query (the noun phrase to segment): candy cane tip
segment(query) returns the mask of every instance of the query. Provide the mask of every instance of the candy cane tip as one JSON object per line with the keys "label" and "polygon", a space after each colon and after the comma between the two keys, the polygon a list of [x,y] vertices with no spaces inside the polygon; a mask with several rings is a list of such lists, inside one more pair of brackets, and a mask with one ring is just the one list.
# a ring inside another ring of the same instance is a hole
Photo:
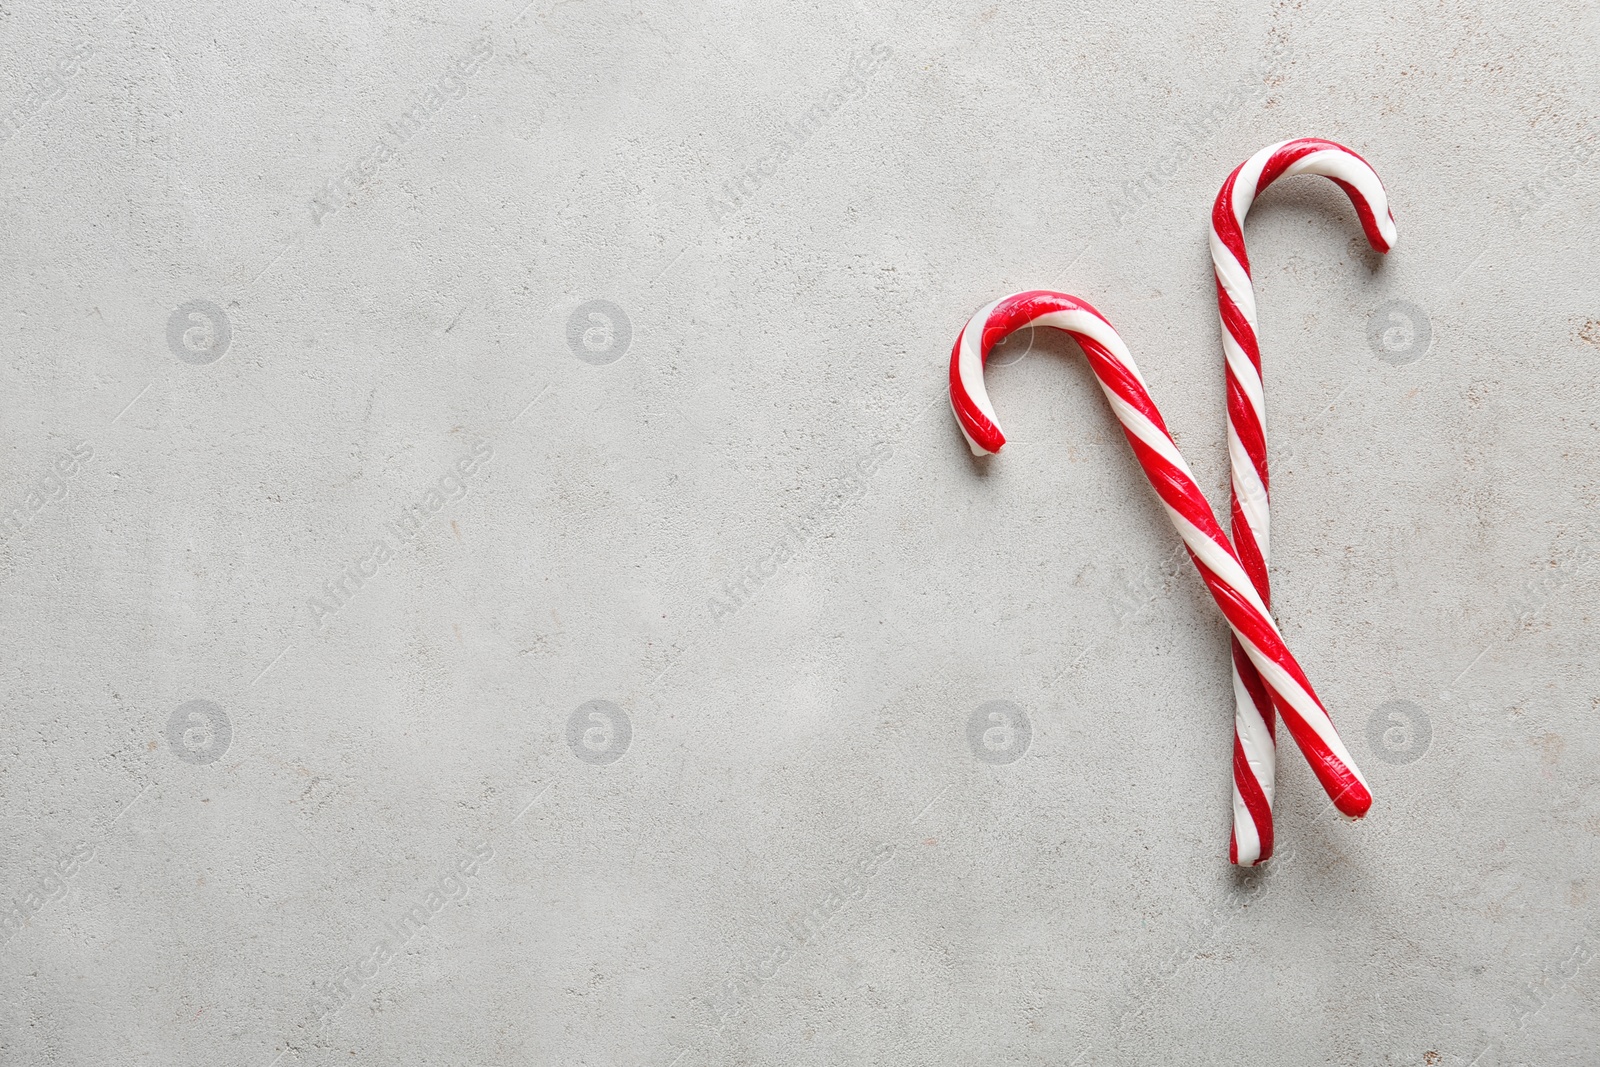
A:
{"label": "candy cane tip", "polygon": [[1244,853],[1241,856],[1237,827],[1234,832],[1230,834],[1228,859],[1230,863],[1241,868],[1252,868],[1265,864],[1272,856],[1270,844],[1262,842],[1259,837],[1252,835]]}
{"label": "candy cane tip", "polygon": [[952,394],[952,409],[963,436],[972,454],[976,457],[987,456],[998,452],[1004,446],[1006,439],[998,427],[990,423],[973,419],[957,405]]}
{"label": "candy cane tip", "polygon": [[1398,230],[1391,214],[1379,222],[1379,233],[1382,239],[1382,246],[1375,249],[1381,253],[1386,254],[1393,251],[1398,241]]}
{"label": "candy cane tip", "polygon": [[1347,821],[1354,822],[1364,818],[1371,809],[1373,800],[1371,792],[1361,787],[1354,787],[1339,794],[1334,800],[1335,808],[1338,814]]}

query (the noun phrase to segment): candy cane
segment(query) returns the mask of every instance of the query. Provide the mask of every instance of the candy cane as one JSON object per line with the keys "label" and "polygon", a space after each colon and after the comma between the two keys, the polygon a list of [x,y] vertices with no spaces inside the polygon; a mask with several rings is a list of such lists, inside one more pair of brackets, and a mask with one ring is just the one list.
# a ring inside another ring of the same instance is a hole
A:
{"label": "candy cane", "polygon": [[[1383,254],[1394,246],[1397,234],[1384,189],[1374,170],[1355,152],[1327,140],[1303,138],[1268,146],[1232,171],[1215,200],[1210,238],[1227,369],[1228,440],[1231,470],[1233,544],[1263,604],[1271,605],[1268,575],[1269,501],[1263,390],[1256,307],[1241,226],[1257,195],[1279,177],[1315,173],[1332,179],[1349,196],[1372,248]],[[1229,859],[1244,867],[1270,859],[1274,838],[1271,810],[1275,775],[1275,719],[1272,704],[1257,672],[1236,641],[1231,645],[1236,711],[1234,752],[1233,828]]]}
{"label": "candy cane", "polygon": [[1005,444],[983,382],[983,367],[993,347],[1010,333],[1027,326],[1050,326],[1069,333],[1083,350],[1135,454],[1235,637],[1276,703],[1290,731],[1337,808],[1349,817],[1361,817],[1371,805],[1370,791],[1297,663],[1170,435],[1125,344],[1110,323],[1085,301],[1056,292],[1030,291],[1007,296],[981,308],[965,325],[952,350],[949,381],[952,407],[974,455],[994,454]]}

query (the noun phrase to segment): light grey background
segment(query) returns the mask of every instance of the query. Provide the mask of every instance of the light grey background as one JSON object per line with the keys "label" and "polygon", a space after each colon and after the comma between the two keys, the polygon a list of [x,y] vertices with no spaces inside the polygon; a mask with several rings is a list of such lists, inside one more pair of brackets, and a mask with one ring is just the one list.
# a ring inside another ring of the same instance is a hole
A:
{"label": "light grey background", "polygon": [[[1587,4],[1056,4],[882,0],[795,2],[58,3],[29,0],[0,10],[0,101],[19,126],[0,145],[3,360],[0,629],[4,671],[0,1060],[13,1065],[569,1064],[1576,1063],[1600,1042],[1600,674],[1592,614],[1600,568],[1596,11]],[[1279,860],[1256,876],[1226,865],[1232,711],[1225,633],[1070,343],[1016,338],[988,378],[1012,444],[987,463],[970,460],[944,401],[948,347],[974,307],[1016,288],[1062,288],[1095,302],[1124,333],[1207,490],[1225,499],[1223,374],[1205,237],[1210,202],[1227,171],[1263,144],[1304,133],[1349,143],[1388,183],[1402,240],[1380,262],[1331,183],[1306,177],[1272,188],[1247,227],[1263,320],[1275,485],[1276,614],[1377,793],[1364,824],[1332,818],[1292,744],[1280,752]],[[389,131],[483,41],[487,52],[401,145]],[[441,483],[451,496],[409,539],[391,525]],[[385,135],[397,157],[358,169]]]}

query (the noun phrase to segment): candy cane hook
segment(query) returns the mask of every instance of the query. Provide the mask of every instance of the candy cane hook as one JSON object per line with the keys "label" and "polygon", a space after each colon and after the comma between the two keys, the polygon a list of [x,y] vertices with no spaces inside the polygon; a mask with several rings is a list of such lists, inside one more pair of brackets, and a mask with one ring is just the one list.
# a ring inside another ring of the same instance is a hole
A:
{"label": "candy cane hook", "polygon": [[1341,812],[1354,818],[1365,814],[1371,803],[1371,793],[1292,654],[1170,435],[1127,348],[1111,324],[1085,301],[1056,292],[1030,291],[1007,296],[981,308],[965,325],[953,348],[949,375],[952,408],[974,455],[995,453],[1005,444],[983,382],[983,367],[994,346],[1010,333],[1027,326],[1048,326],[1068,332],[1081,347],[1137,458],[1245,655],[1278,705],[1290,733],[1307,756],[1318,779]]}
{"label": "candy cane hook", "polygon": [[[1210,241],[1226,360],[1229,456],[1231,473],[1233,543],[1261,601],[1271,607],[1267,569],[1269,532],[1269,482],[1265,438],[1265,414],[1257,312],[1242,229],[1246,215],[1259,193],[1279,177],[1314,173],[1331,179],[1349,196],[1371,246],[1382,254],[1393,248],[1398,236],[1384,189],[1374,170],[1360,156],[1337,143],[1305,137],[1267,146],[1235,169],[1222,186],[1213,208]],[[1274,840],[1272,817],[1275,775],[1274,706],[1248,657],[1234,641],[1232,651],[1236,712],[1234,753],[1234,816],[1229,859],[1244,867],[1270,859]]]}

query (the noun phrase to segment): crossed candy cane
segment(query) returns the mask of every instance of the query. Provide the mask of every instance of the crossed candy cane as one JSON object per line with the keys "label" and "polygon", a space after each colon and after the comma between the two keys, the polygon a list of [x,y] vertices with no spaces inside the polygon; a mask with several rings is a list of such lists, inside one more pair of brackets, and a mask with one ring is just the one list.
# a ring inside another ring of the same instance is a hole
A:
{"label": "crossed candy cane", "polygon": [[[1231,478],[1233,544],[1261,604],[1271,607],[1268,575],[1269,501],[1264,399],[1256,306],[1242,230],[1246,216],[1257,196],[1279,177],[1313,173],[1330,178],[1349,196],[1372,248],[1386,254],[1398,238],[1384,189],[1374,170],[1356,153],[1331,141],[1303,137],[1265,147],[1234,170],[1223,184],[1213,207],[1210,241],[1226,360],[1228,431]],[[1274,840],[1272,814],[1275,774],[1274,704],[1259,673],[1237,640],[1233,640],[1232,657],[1236,702],[1233,813],[1230,859],[1241,866],[1251,866],[1271,858]]]}
{"label": "crossed candy cane", "polygon": [[983,382],[983,368],[994,346],[1010,333],[1025,327],[1049,326],[1067,332],[1080,345],[1139,462],[1243,652],[1339,812],[1357,819],[1372,805],[1370,791],[1270,615],[1266,605],[1172,439],[1124,342],[1108,321],[1086,302],[1065,294],[1035,290],[1004,297],[980,309],[965,325],[952,350],[950,377],[951,405],[974,455],[994,454],[1005,444]]}

